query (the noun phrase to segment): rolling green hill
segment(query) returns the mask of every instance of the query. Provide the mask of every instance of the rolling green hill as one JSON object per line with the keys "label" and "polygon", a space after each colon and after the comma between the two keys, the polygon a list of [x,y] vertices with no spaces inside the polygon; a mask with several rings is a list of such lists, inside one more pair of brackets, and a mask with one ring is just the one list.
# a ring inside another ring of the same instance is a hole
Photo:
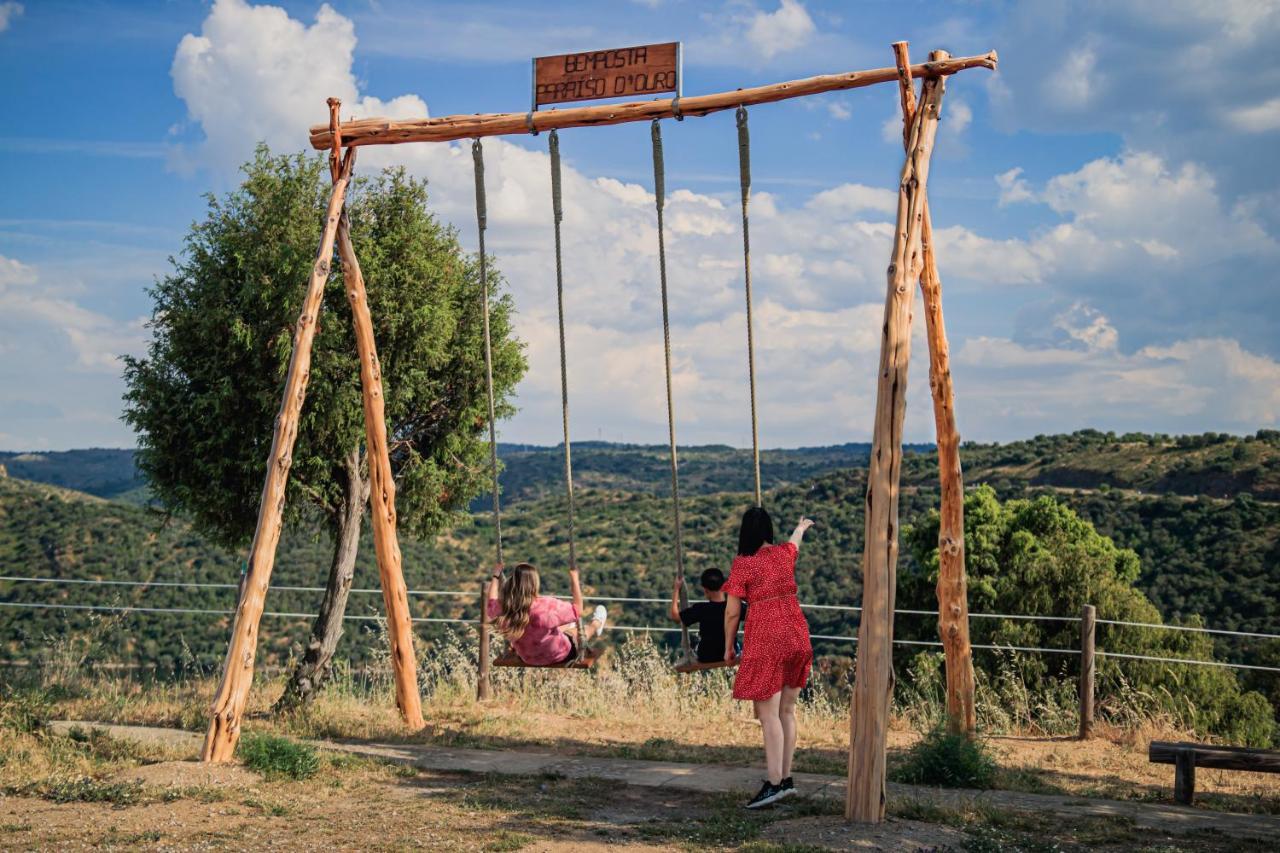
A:
{"label": "rolling green hill", "polygon": [[[962,452],[967,484],[990,483],[1002,499],[1050,493],[1142,559],[1139,585],[1167,619],[1200,618],[1213,627],[1276,633],[1280,625],[1280,506],[1274,499],[1280,479],[1280,433],[1268,430],[1247,438],[1118,436],[1086,431],[1001,445],[966,444]],[[4,456],[10,477],[0,482],[0,575],[236,584],[243,557],[209,545],[182,521],[118,500],[107,501],[55,486],[69,485],[116,499],[146,488],[136,480],[129,451],[92,451]],[[583,443],[575,446],[580,548],[588,586],[601,595],[660,598],[670,593],[671,562],[667,460],[662,448]],[[857,568],[861,547],[865,445],[766,452],[762,467],[781,526],[805,512],[820,522],[802,561],[801,595],[814,603],[853,603],[858,595]],[[48,638],[64,637],[92,621],[121,659],[171,670],[187,660],[205,668],[218,663],[228,627],[225,618],[211,614],[138,614],[129,626],[88,612],[0,610],[2,657],[19,660],[44,655]],[[731,560],[736,518],[749,501],[749,453],[720,446],[682,450],[688,574]],[[509,555],[555,568],[565,559],[561,459],[558,449],[505,445],[505,526]],[[401,541],[411,589],[474,590],[483,566],[492,560],[492,520],[481,512],[432,542]],[[223,611],[234,603],[235,589],[34,585],[0,581],[0,601],[117,603]],[[312,531],[294,530],[284,538],[273,581],[277,585],[318,586],[327,571],[328,542]],[[931,449],[917,447],[905,459],[901,518],[908,526],[937,505],[936,467]],[[306,619],[274,617],[264,629],[264,660],[282,662],[305,633]],[[470,602],[456,597],[415,597],[416,615],[458,616]],[[1273,660],[1276,643],[1220,642],[1220,651],[1236,659]],[[318,592],[273,592],[269,610],[310,613]],[[623,624],[662,624],[662,606],[630,604],[617,620]],[[814,632],[847,635],[855,628],[848,614],[814,613]],[[374,623],[352,622],[348,651],[357,661],[367,655]],[[357,587],[377,587],[372,548],[366,542],[358,568]],[[931,636],[931,619],[901,616],[900,636]],[[354,595],[350,613],[372,615],[381,608],[378,595]],[[904,553],[901,571],[906,578],[920,569]],[[554,591],[564,580],[552,568],[546,581]],[[930,610],[928,599],[899,606]],[[25,475],[55,483],[49,487],[25,481]],[[831,654],[849,649],[828,643]]]}

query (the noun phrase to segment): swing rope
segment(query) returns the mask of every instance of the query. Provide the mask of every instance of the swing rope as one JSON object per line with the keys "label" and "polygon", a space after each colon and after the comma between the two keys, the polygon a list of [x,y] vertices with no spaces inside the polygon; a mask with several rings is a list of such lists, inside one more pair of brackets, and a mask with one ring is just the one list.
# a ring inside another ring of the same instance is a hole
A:
{"label": "swing rope", "polygon": [[750,159],[750,145],[747,109],[740,105],[736,112],[740,175],[746,316],[748,367],[749,378],[755,506],[762,507],[762,495],[758,424],[753,323],[753,309],[748,212],[751,182]]}
{"label": "swing rope", "polygon": [[[575,540],[575,508],[571,456],[564,299],[561,224],[563,219],[561,165],[558,132],[553,129],[548,138],[550,161],[556,272],[556,286],[559,340],[560,372],[564,445],[564,462],[567,504],[569,567],[571,571],[577,569]],[[578,628],[577,661],[583,661],[587,649],[582,614],[576,619]]]}
{"label": "swing rope", "polygon": [[478,230],[479,271],[482,291],[483,307],[482,311],[483,321],[485,368],[490,446],[490,461],[492,485],[492,500],[495,528],[495,543],[497,566],[504,566],[503,544],[499,490],[499,472],[496,439],[496,411],[493,378],[490,320],[490,302],[487,272],[487,258],[485,248],[485,234],[487,226],[487,209],[482,144],[477,138],[472,146],[475,179],[476,211]]}
{"label": "swing rope", "polygon": [[[668,421],[675,558],[675,578],[682,581],[685,577],[681,525],[677,448],[675,431],[668,295],[664,228],[665,172],[660,122],[654,119],[651,126],[660,282],[664,345],[664,357]],[[692,661],[693,656],[688,627],[681,621],[681,642],[685,663]],[[679,607],[681,611],[688,607],[688,596],[685,585],[681,583],[679,594]]]}
{"label": "swing rope", "polygon": [[548,140],[550,158],[555,254],[561,388],[564,447],[564,465],[567,503],[569,567],[576,570],[575,525],[575,508],[571,456],[564,300],[561,224],[563,217],[560,149],[557,130],[551,130]]}

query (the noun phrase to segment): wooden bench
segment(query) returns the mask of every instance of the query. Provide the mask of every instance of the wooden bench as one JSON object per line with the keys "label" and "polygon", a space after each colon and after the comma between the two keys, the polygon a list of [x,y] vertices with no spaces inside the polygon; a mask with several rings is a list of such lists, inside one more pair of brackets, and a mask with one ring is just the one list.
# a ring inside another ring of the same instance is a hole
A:
{"label": "wooden bench", "polygon": [[1175,766],[1174,795],[1176,802],[1190,806],[1195,798],[1195,767],[1270,773],[1280,773],[1280,752],[1255,748],[1213,746],[1188,742],[1151,741],[1149,748],[1149,759],[1151,763],[1171,764]]}

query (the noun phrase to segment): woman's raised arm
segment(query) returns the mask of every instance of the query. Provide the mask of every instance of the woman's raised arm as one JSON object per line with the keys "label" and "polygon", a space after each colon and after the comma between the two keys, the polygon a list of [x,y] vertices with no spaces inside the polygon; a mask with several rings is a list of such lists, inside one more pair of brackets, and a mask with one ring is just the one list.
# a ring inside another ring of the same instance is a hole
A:
{"label": "woman's raised arm", "polygon": [[802,517],[798,523],[791,536],[789,541],[798,548],[802,540],[805,533],[814,523],[810,518]]}

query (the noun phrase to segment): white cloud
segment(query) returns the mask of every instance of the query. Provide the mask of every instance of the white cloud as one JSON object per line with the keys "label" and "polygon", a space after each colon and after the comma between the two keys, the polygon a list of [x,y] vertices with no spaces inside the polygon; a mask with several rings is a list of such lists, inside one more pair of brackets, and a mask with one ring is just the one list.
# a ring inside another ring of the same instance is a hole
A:
{"label": "white cloud", "polygon": [[1021,202],[1034,200],[1035,196],[1032,192],[1026,180],[1021,177],[1024,170],[1020,167],[1015,167],[1002,174],[997,175],[995,179],[999,189],[998,203],[1000,207]]}
{"label": "white cloud", "polygon": [[42,269],[0,255],[0,447],[7,449],[82,446],[88,440],[98,444],[128,444],[131,438],[116,416],[120,409],[120,354],[139,354],[146,341],[142,318],[122,322],[85,307],[72,296],[83,288],[77,283],[48,278]]}
{"label": "white cloud", "polygon": [[1100,84],[1095,72],[1097,57],[1092,46],[1083,46],[1075,49],[1066,56],[1060,68],[1044,76],[1047,96],[1054,98],[1063,108],[1076,109],[1087,107]]}
{"label": "white cloud", "polygon": [[807,206],[812,209],[830,213],[843,213],[848,214],[867,211],[873,211],[883,213],[895,213],[897,205],[897,193],[891,190],[858,184],[846,183],[818,193],[810,199]]}
{"label": "white cloud", "polygon": [[1280,362],[1243,349],[1237,341],[1223,338],[1192,338],[1164,346],[1147,346],[1127,355],[1118,347],[1114,328],[1098,314],[1087,326],[1072,330],[1074,342],[1057,346],[1028,346],[1003,338],[978,337],[966,341],[955,357],[959,414],[964,424],[966,413],[981,412],[1004,423],[1000,432],[1009,437],[1030,434],[1051,418],[1055,429],[1066,430],[1088,426],[1104,429],[1162,431],[1215,429],[1246,432],[1280,421]]}
{"label": "white cloud", "polygon": [[[1221,263],[1241,254],[1272,251],[1264,233],[1224,207],[1207,172],[1191,164],[1174,168],[1150,153],[1133,152],[1093,162],[1035,188],[1014,169],[999,178],[1006,202],[1040,200],[1062,221],[1025,239],[988,237],[965,226],[938,224],[937,241],[949,292],[961,300],[1000,284],[1034,289],[1080,309],[1048,317],[1049,340],[994,337],[955,341],[957,353],[1001,353],[1054,371],[1079,364],[1118,365],[1130,386],[1148,377],[1159,389],[1190,370],[1182,352],[1213,352],[1238,378],[1226,384],[1233,396],[1268,377],[1267,359],[1212,335],[1180,333],[1154,340],[1149,329],[1170,322],[1157,293],[1178,294],[1204,284],[1195,276],[1151,275],[1153,264]],[[761,398],[768,401],[762,426],[765,443],[773,446],[868,438],[895,194],[893,189],[849,183],[820,190],[798,206],[761,191],[751,199]],[[583,174],[568,157],[564,174],[564,244],[571,386],[577,436],[640,441],[660,440],[665,435],[653,195],[646,185]],[[427,104],[410,93],[385,102],[365,93],[351,70],[357,43],[352,23],[325,5],[309,26],[290,19],[282,10],[218,0],[198,36],[184,38],[173,63],[174,85],[206,138],[188,154],[226,176],[250,154],[256,136],[291,151],[305,144],[306,127],[323,119],[326,96],[344,98],[343,116],[427,115]],[[677,410],[682,441],[744,441],[746,400],[740,222],[736,203],[670,184],[667,211]],[[554,265],[550,245],[548,161],[540,140],[485,139],[491,250],[497,254],[519,309],[517,332],[529,345],[530,371],[518,394],[521,411],[505,432],[514,439],[553,442],[559,439]],[[1065,392],[1051,399],[1026,391],[1038,418],[1021,422],[999,414],[1017,399],[1011,389],[1047,382],[1032,370],[1025,385],[1001,385],[1007,377],[979,358],[957,365],[957,387],[962,401],[962,427],[970,436],[1003,437],[1050,430],[1090,409]],[[431,180],[432,205],[470,243],[474,238],[471,156],[466,144],[375,146],[361,151],[360,168],[366,173],[394,163]],[[907,435],[919,441],[932,435],[922,344],[917,351]],[[1147,302],[1146,313],[1113,309],[1113,299]],[[952,103],[951,123],[963,131],[971,115]],[[1124,355],[1122,338],[1144,355]],[[1072,390],[1088,396],[1089,384],[1080,379]],[[1130,329],[1145,322],[1148,331],[1131,336]],[[1217,416],[1203,409],[1202,426]]]}
{"label": "white cloud", "polygon": [[842,121],[848,120],[852,117],[853,113],[852,109],[848,103],[844,101],[831,101],[826,104],[827,113],[832,119]]}
{"label": "white cloud", "polygon": [[24,8],[22,4],[17,2],[8,2],[0,3],[0,34],[8,30],[13,20],[23,14]]}
{"label": "white cloud", "polygon": [[1252,133],[1260,133],[1280,129],[1280,97],[1276,97],[1255,106],[1242,106],[1228,111],[1229,122],[1241,130]]}
{"label": "white cloud", "polygon": [[781,0],[779,7],[772,12],[759,11],[754,14],[746,31],[746,38],[762,57],[770,59],[781,53],[792,51],[805,45],[816,31],[816,26],[802,3],[797,0]]}

